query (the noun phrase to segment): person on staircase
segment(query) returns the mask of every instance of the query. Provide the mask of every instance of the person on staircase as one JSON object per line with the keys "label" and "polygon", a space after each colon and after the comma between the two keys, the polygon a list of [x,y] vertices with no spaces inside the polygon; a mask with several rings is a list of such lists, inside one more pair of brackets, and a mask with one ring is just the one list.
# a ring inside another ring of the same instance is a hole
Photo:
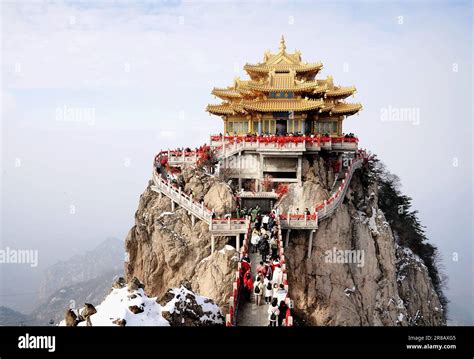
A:
{"label": "person on staircase", "polygon": [[259,250],[260,254],[262,257],[262,261],[265,262],[266,262],[268,254],[269,254],[269,248],[268,237],[267,235],[263,235],[260,240],[259,245]]}
{"label": "person on staircase", "polygon": [[271,265],[269,265],[271,264],[267,262],[265,263],[266,269],[266,278],[271,282],[273,278],[273,270]]}
{"label": "person on staircase", "polygon": [[288,294],[286,289],[285,289],[283,284],[280,284],[278,290],[277,289],[276,294],[277,302],[279,303],[286,300],[287,294]]}
{"label": "person on staircase", "polygon": [[268,313],[269,325],[271,327],[276,327],[278,324],[278,318],[280,313],[279,310],[278,304],[276,299],[274,299],[268,309]]}
{"label": "person on staircase", "polygon": [[272,301],[275,300],[277,304],[278,302],[277,294],[279,287],[280,286],[276,283],[273,283],[272,281]]}
{"label": "person on staircase", "polygon": [[263,284],[262,277],[259,277],[255,284],[254,289],[255,302],[257,306],[260,306],[262,296],[263,296],[264,287]]}
{"label": "person on staircase", "polygon": [[265,230],[269,230],[268,226],[270,218],[266,213],[262,218],[262,226]]}
{"label": "person on staircase", "polygon": [[278,266],[275,266],[274,269],[272,281],[273,284],[277,284],[277,286],[278,286],[283,283],[283,273],[281,268],[278,264]]}
{"label": "person on staircase", "polygon": [[272,236],[271,240],[270,240],[271,258],[273,259],[278,257],[277,253],[278,251],[278,242],[275,236]]}
{"label": "person on staircase", "polygon": [[241,263],[241,273],[246,273],[251,270],[250,269],[251,267],[247,258],[242,258]]}
{"label": "person on staircase", "polygon": [[250,210],[251,220],[254,224],[257,218],[258,211],[257,208],[254,208]]}
{"label": "person on staircase", "polygon": [[258,244],[260,240],[260,233],[255,227],[252,231],[251,241],[252,247],[252,253],[256,253],[258,249]]}
{"label": "person on staircase", "polygon": [[284,300],[279,302],[281,303],[280,304],[278,308],[279,309],[278,322],[278,326],[282,326],[284,319],[285,321],[287,310],[289,309]]}
{"label": "person on staircase", "polygon": [[258,274],[262,274],[263,277],[265,277],[266,273],[266,268],[263,261],[260,261],[259,265],[257,265],[256,270],[256,271]]}
{"label": "person on staircase", "polygon": [[273,271],[276,266],[281,267],[281,264],[278,256],[277,256],[273,258],[272,259],[271,266]]}
{"label": "person on staircase", "polygon": [[243,281],[244,286],[243,287],[243,293],[245,298],[249,303],[251,300],[251,294],[253,289],[253,285],[252,276],[250,270],[249,270],[245,273]]}
{"label": "person on staircase", "polygon": [[264,278],[266,279],[265,292],[265,302],[266,304],[270,304],[272,299],[273,293],[273,289],[271,281],[268,280],[268,278]]}

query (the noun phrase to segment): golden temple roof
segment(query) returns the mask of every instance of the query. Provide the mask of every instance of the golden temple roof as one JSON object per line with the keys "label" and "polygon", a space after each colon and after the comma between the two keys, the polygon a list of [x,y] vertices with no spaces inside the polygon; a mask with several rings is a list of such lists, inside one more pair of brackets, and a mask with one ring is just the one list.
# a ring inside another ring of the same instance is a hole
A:
{"label": "golden temple roof", "polygon": [[237,90],[233,88],[214,88],[211,93],[216,96],[218,97],[225,98],[242,98],[242,94]]}
{"label": "golden temple roof", "polygon": [[266,73],[273,71],[280,73],[286,73],[292,70],[298,73],[304,73],[306,72],[313,76],[323,67],[322,63],[307,63],[301,61],[301,53],[297,50],[293,53],[287,53],[283,35],[280,41],[279,52],[275,54],[266,51],[264,55],[264,60],[262,63],[252,64],[247,63],[244,67],[244,70],[249,74],[251,78],[257,78]]}
{"label": "golden temple roof", "polygon": [[325,105],[324,100],[304,99],[258,99],[256,100],[242,100],[238,102],[227,102],[217,105],[208,105],[205,111],[218,115],[229,115],[239,113],[247,113],[248,111],[269,112],[278,112],[283,111],[288,112],[290,111],[299,112],[322,109]]}
{"label": "golden temple roof", "polygon": [[235,114],[234,108],[233,107],[231,103],[223,103],[221,104],[215,105],[209,104],[206,109],[207,112],[218,115],[228,115]]}
{"label": "golden temple roof", "polygon": [[322,93],[327,89],[326,85],[320,86],[316,80],[305,81],[304,79],[296,80],[296,72],[292,70],[288,73],[276,73],[271,70],[267,79],[258,81],[253,80],[246,83],[245,86],[250,89],[262,92],[301,92]]}
{"label": "golden temple roof", "polygon": [[244,68],[250,76],[250,80],[234,79],[233,86],[222,88],[214,88],[212,94],[225,100],[220,105],[208,105],[206,111],[218,115],[227,115],[246,114],[252,112],[276,112],[293,111],[297,112],[314,111],[324,112],[330,115],[350,115],[356,113],[362,108],[362,104],[350,104],[339,101],[357,92],[354,86],[346,87],[334,85],[332,75],[324,79],[315,79],[317,72],[322,68],[322,64],[318,63],[307,64],[301,61],[301,53],[297,50],[293,53],[287,53],[284,38],[281,38],[278,53],[265,52],[263,62],[258,64],[246,64]]}
{"label": "golden temple roof", "polygon": [[295,111],[296,112],[307,111],[311,110],[318,109],[324,106],[324,100],[300,99],[292,99],[278,100],[268,99],[266,100],[260,100],[252,101],[246,100],[242,101],[240,105],[247,110],[263,112]]}
{"label": "golden temple roof", "polygon": [[362,105],[359,103],[345,103],[339,102],[334,105],[330,112],[332,114],[338,114],[349,115],[357,113],[358,111],[362,109]]}
{"label": "golden temple roof", "polygon": [[335,97],[344,98],[349,96],[355,93],[357,89],[353,86],[350,87],[334,87],[334,88],[327,91],[326,94],[327,97]]}
{"label": "golden temple roof", "polygon": [[246,64],[243,69],[251,75],[252,72],[261,73],[267,73],[273,69],[277,72],[285,72],[290,70],[294,70],[297,72],[317,72],[322,69],[323,65],[320,63],[303,64],[303,63],[297,65],[293,64],[284,63],[276,64],[267,64],[263,63],[259,64]]}

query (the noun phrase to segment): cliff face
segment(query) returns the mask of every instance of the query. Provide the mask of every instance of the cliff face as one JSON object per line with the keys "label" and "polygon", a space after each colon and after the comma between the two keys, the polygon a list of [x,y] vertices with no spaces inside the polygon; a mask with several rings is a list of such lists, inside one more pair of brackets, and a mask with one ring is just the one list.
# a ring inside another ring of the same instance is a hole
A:
{"label": "cliff face", "polygon": [[[319,228],[314,235],[311,259],[307,259],[308,247],[308,231],[292,231],[289,247],[286,251],[289,270],[290,296],[294,301],[296,315],[305,323],[311,325],[437,325],[445,324],[442,313],[442,307],[432,284],[426,267],[409,249],[399,247],[396,243],[390,227],[377,204],[377,188],[375,184],[365,189],[361,186],[360,175],[356,172],[344,202],[332,217],[321,222]],[[334,260],[334,256],[327,255],[350,249],[356,258],[360,259],[354,263],[342,263]],[[321,162],[314,165],[320,167]]]}
{"label": "cliff face", "polygon": [[[291,230],[289,247],[285,251],[289,269],[290,296],[294,301],[294,313],[300,324],[315,325],[379,325],[384,326],[403,325],[445,325],[442,306],[432,283],[427,269],[421,260],[408,249],[398,246],[383,212],[379,209],[377,184],[362,185],[362,174],[358,171],[354,176],[344,202],[332,217],[322,221],[313,238],[312,258],[307,259],[309,231]],[[226,246],[226,238],[217,238],[215,254],[210,255],[210,235],[207,224],[197,220],[193,227],[189,215],[179,207],[172,214],[170,200],[151,190],[149,186],[141,196],[138,210],[135,215],[135,225],[130,231],[126,240],[126,250],[129,255],[125,268],[127,279],[137,277],[145,286],[147,295],[161,297],[171,287],[178,287],[183,280],[189,280],[195,293],[211,298],[225,311],[230,294],[230,290],[237,259],[237,255],[233,247]],[[304,160],[303,185],[291,184],[288,193],[277,203],[282,212],[294,209],[314,208],[314,204],[326,198],[335,184],[335,177],[322,159]],[[202,198],[209,208],[214,208],[219,217],[236,207],[230,188],[216,179],[188,170],[183,175],[185,190],[192,191],[195,198]],[[357,261],[350,263],[343,263],[330,254],[349,250]]]}
{"label": "cliff face", "polygon": [[[191,218],[187,211],[177,206],[175,211],[171,213],[171,202],[165,195],[160,199],[158,194],[150,189],[151,182],[140,198],[139,205],[135,215],[135,224],[128,233],[125,244],[128,255],[128,260],[125,264],[125,274],[128,281],[135,276],[144,284],[146,293],[150,296],[160,297],[171,287],[178,287],[183,280],[189,280],[195,292],[211,298],[224,309],[230,296],[233,278],[238,259],[234,248],[229,246],[225,247],[226,238],[216,237],[216,251],[211,256],[210,249],[211,239],[207,224],[199,220],[192,225]],[[192,191],[195,198],[203,198],[206,205],[210,208],[214,208],[219,217],[236,206],[229,187],[211,177],[189,170],[183,174],[186,191]]]}

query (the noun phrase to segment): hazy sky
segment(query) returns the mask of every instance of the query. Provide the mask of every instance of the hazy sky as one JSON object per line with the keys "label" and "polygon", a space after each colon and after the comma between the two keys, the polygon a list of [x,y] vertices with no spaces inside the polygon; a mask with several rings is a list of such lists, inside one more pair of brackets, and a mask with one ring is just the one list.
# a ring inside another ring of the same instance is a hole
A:
{"label": "hazy sky", "polygon": [[[37,249],[39,253],[39,268],[16,265],[2,265],[2,295],[9,291],[28,291],[40,268],[90,248],[109,236],[124,238],[132,224],[139,197],[150,177],[152,156],[163,147],[201,144],[208,141],[208,135],[222,130],[221,120],[203,111],[208,102],[219,102],[210,95],[211,87],[231,85],[235,76],[246,78],[242,65],[261,61],[266,48],[276,52],[281,34],[286,36],[287,50],[300,49],[305,61],[325,64],[319,78],[332,75],[336,84],[357,86],[358,92],[349,101],[362,103],[365,110],[345,122],[345,132],[354,132],[360,137],[361,145],[378,154],[392,172],[400,176],[404,192],[411,197],[431,241],[439,247],[449,281],[452,316],[455,321],[474,323],[471,305],[474,301],[472,227],[473,210],[472,83],[472,2],[313,2],[213,2],[143,1],[59,2],[24,1],[2,3],[1,14],[2,188],[1,247]],[[415,116],[385,122],[380,113],[390,109],[407,111]],[[14,307],[20,301],[17,297],[3,296],[0,301]]]}

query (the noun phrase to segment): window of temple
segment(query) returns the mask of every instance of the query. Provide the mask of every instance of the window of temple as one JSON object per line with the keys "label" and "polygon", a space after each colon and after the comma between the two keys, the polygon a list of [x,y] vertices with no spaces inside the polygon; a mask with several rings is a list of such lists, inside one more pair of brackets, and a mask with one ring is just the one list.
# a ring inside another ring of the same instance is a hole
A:
{"label": "window of temple", "polygon": [[314,132],[319,133],[337,133],[337,122],[335,121],[327,121],[323,122],[319,121],[314,123]]}
{"label": "window of temple", "polygon": [[302,132],[302,128],[301,127],[302,121],[301,121],[297,119],[288,119],[287,131],[293,133]]}
{"label": "window of temple", "polygon": [[276,121],[274,120],[262,120],[262,132],[264,133],[275,134],[276,130]]}
{"label": "window of temple", "polygon": [[227,132],[230,134],[236,133],[239,134],[244,134],[248,133],[248,121],[229,121],[227,124]]}

